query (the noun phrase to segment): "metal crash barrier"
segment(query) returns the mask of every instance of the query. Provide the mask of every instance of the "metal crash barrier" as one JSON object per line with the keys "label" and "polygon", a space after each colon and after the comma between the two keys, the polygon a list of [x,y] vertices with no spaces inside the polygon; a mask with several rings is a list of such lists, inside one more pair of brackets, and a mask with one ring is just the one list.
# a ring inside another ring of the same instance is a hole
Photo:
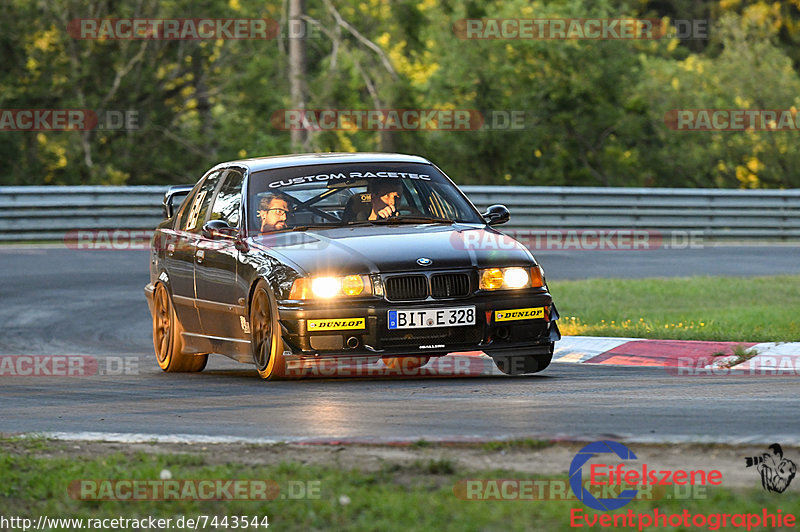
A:
{"label": "metal crash barrier", "polygon": [[[499,229],[530,230],[638,230],[698,232],[707,240],[777,241],[798,239],[800,235],[800,190],[658,189],[652,188],[463,186],[464,190],[476,206],[483,211],[491,204],[504,204],[511,210],[511,221]],[[16,186],[0,188],[0,241],[13,242],[65,241],[79,239],[81,231],[136,231],[146,235],[162,219],[161,202],[167,186],[69,186]]]}

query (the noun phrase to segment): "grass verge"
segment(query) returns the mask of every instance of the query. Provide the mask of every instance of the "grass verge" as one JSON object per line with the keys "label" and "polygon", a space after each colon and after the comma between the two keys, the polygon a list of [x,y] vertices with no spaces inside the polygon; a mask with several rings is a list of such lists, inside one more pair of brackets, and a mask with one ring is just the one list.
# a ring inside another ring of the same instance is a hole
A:
{"label": "grass verge", "polygon": [[[205,516],[267,516],[272,529],[283,530],[570,530],[570,510],[576,507],[589,517],[599,514],[574,501],[512,501],[462,500],[455,495],[454,488],[459,481],[469,479],[503,479],[538,480],[542,476],[505,470],[463,470],[449,460],[423,461],[402,465],[388,462],[378,471],[345,470],[330,466],[307,465],[295,460],[274,465],[246,465],[234,461],[212,465],[199,455],[134,453],[116,452],[99,456],[58,456],[63,443],[0,440],[0,472],[4,481],[0,486],[0,516],[24,516],[35,521],[42,515],[54,518],[169,518]],[[67,486],[79,479],[159,479],[165,469],[176,479],[271,479],[278,483],[282,493],[298,493],[297,486],[318,486],[318,496],[259,501],[82,501],[67,495]],[[702,497],[635,501],[615,513],[648,513],[658,508],[660,512],[679,514],[686,510],[692,513],[759,513],[763,510],[796,514],[800,511],[800,493],[792,489],[779,496],[756,489],[732,490],[711,485]],[[262,446],[258,451],[270,453],[270,446]],[[554,477],[566,483],[567,476]]]}
{"label": "grass verge", "polygon": [[704,277],[624,280],[612,279],[595,279],[576,281],[557,281],[548,283],[562,317],[560,324],[563,333],[569,335],[608,336],[623,336],[664,339],[754,342],[775,342],[800,341],[800,275],[760,277]]}

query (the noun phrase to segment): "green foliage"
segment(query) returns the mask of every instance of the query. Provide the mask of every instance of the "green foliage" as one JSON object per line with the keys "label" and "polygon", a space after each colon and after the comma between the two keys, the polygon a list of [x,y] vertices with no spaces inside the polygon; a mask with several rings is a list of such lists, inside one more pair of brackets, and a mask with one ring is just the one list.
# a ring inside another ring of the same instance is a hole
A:
{"label": "green foliage", "polygon": [[[800,106],[798,11],[784,3],[673,0],[662,2],[563,0],[555,2],[516,0],[456,3],[413,0],[306,0],[306,19],[312,30],[306,48],[305,100],[307,109],[464,109],[480,111],[489,125],[494,116],[515,111],[525,116],[523,129],[484,128],[476,131],[415,131],[393,132],[350,129],[312,132],[304,146],[292,146],[289,132],[275,126],[272,115],[290,107],[285,2],[235,0],[51,1],[43,3],[9,0],[0,4],[0,109],[90,109],[99,112],[129,110],[137,112],[139,129],[117,131],[11,132],[0,133],[0,158],[6,163],[0,184],[144,184],[194,182],[209,166],[223,160],[298,151],[397,151],[428,156],[461,184],[478,184],[775,188],[800,187],[795,132],[684,132],[668,129],[663,119],[670,109],[787,109]],[[710,18],[709,40],[478,40],[458,38],[452,26],[462,18]],[[268,40],[78,40],[67,34],[68,21],[80,18],[264,18],[282,22],[282,36]]]}
{"label": "green foliage", "polygon": [[[652,102],[648,108],[651,122],[656,123],[664,119],[663,109],[788,109],[800,106],[800,78],[785,53],[773,43],[774,33],[765,25],[730,14],[724,16],[714,28],[715,39],[720,43],[721,52],[713,58],[692,54],[680,61],[652,57],[644,60],[647,76],[642,80],[641,92],[649,94]],[[796,144],[797,132],[750,132],[730,131],[708,132],[679,132],[656,126],[653,130],[662,150],[649,153],[645,164],[650,167],[661,166],[663,174],[655,181],[655,185],[670,186],[729,187],[748,188],[800,186],[800,178],[794,170],[800,160],[800,154],[791,148]]]}

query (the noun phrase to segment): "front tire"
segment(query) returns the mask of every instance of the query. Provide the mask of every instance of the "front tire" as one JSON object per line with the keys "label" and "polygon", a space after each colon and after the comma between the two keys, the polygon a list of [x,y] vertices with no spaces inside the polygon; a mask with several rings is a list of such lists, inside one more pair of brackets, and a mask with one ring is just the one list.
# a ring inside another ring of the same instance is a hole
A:
{"label": "front tire", "polygon": [[548,367],[551,362],[553,354],[554,343],[551,343],[549,353],[540,355],[492,356],[494,362],[498,369],[505,374],[514,376],[541,372]]}
{"label": "front tire", "polygon": [[283,351],[284,347],[277,312],[277,307],[274,303],[267,285],[264,281],[259,281],[252,295],[250,309],[251,347],[254,363],[259,374],[263,379],[273,380],[285,377],[286,367]]}
{"label": "front tire", "polygon": [[184,344],[182,335],[183,329],[177,317],[169,292],[163,283],[159,283],[156,287],[153,298],[153,339],[155,352],[159,366],[164,372],[198,372],[203,370],[207,363],[208,354],[187,354],[183,353]]}

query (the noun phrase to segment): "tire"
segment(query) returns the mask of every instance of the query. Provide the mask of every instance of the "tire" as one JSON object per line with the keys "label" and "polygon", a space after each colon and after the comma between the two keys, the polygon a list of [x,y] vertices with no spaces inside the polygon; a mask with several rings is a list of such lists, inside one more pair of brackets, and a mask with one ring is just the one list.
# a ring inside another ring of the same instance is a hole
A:
{"label": "tire", "polygon": [[275,380],[285,377],[286,371],[286,366],[283,354],[284,347],[280,330],[280,326],[277,315],[277,309],[267,284],[263,281],[259,281],[251,297],[250,310],[251,350],[256,369],[262,378],[268,380]]}
{"label": "tire", "polygon": [[550,353],[540,355],[492,356],[494,363],[500,371],[508,375],[519,375],[530,374],[540,372],[547,368],[552,360],[554,343],[551,343],[550,349]]}
{"label": "tire", "polygon": [[183,353],[184,344],[182,334],[183,329],[177,317],[169,292],[163,283],[158,283],[155,289],[153,299],[153,338],[155,354],[160,368],[166,372],[198,372],[203,370],[207,363],[208,354],[187,354]]}
{"label": "tire", "polygon": [[390,369],[395,370],[400,369],[407,370],[411,370],[419,368],[425,365],[429,361],[430,357],[426,357],[383,357],[382,360],[385,365]]}

